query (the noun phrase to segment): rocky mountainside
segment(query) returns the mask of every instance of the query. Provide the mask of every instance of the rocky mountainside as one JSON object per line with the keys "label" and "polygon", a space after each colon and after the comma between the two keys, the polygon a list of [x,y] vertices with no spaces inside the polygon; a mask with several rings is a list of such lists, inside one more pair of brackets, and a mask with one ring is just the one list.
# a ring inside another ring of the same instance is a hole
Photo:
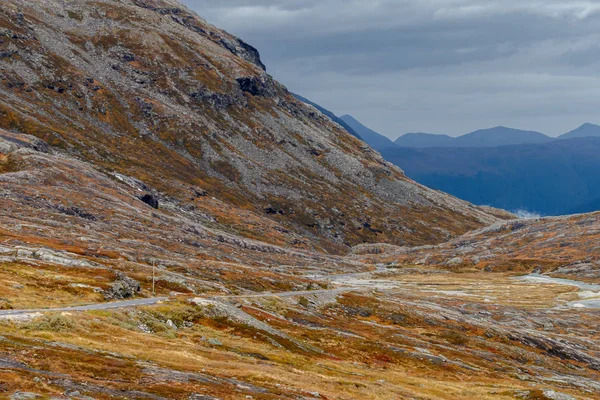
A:
{"label": "rocky mountainside", "polygon": [[[215,220],[222,228],[248,237],[278,244],[340,252],[348,246],[366,241],[416,244],[440,241],[494,221],[493,217],[468,204],[413,183],[398,169],[318,112],[300,102],[267,74],[256,49],[207,23],[177,2],[157,0],[102,1],[1,1],[0,128],[38,137],[57,151],[92,164],[108,174],[118,173],[143,182],[148,193],[160,202],[171,201]],[[230,210],[244,208],[250,217],[244,220]]]}

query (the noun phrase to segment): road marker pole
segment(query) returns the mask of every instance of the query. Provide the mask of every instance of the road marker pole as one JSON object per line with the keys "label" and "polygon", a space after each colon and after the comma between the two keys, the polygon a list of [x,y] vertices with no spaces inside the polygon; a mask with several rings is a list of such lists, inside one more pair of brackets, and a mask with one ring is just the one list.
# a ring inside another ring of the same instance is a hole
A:
{"label": "road marker pole", "polygon": [[154,296],[156,295],[155,288],[155,265],[156,263],[154,258],[152,261],[153,268],[152,283],[152,292]]}

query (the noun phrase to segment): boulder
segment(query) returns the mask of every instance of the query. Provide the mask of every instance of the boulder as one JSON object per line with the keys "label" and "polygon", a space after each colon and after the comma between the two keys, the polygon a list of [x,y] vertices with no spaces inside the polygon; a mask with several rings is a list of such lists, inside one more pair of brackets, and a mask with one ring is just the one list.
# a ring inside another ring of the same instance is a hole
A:
{"label": "boulder", "polygon": [[131,298],[141,291],[141,286],[139,282],[127,276],[121,272],[117,272],[117,279],[111,284],[110,288],[104,291],[104,296],[106,300],[121,300]]}

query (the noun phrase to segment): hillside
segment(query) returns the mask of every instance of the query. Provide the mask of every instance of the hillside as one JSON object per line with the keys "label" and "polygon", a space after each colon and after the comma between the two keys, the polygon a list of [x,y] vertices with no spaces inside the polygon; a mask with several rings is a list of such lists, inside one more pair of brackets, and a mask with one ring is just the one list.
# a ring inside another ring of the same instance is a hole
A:
{"label": "hillside", "polygon": [[387,147],[394,147],[394,143],[390,139],[385,136],[378,133],[365,126],[353,117],[349,115],[345,115],[340,117],[343,121],[349,125],[354,131],[358,133],[361,138],[368,144],[376,150],[379,151]]}
{"label": "hillside", "polygon": [[[482,148],[447,148],[411,149],[406,148],[386,149],[382,153],[386,159],[402,168],[408,176],[427,186],[446,192],[480,205],[488,205],[514,211],[524,210],[545,215],[559,215],[571,212],[581,205],[589,203],[600,197],[600,184],[597,173],[600,167],[600,140],[596,138],[578,138],[580,139],[562,140],[544,144]],[[596,211],[587,207],[586,211]]]}
{"label": "hillside", "polygon": [[[177,3],[148,0],[68,3],[60,2],[4,2],[0,21],[9,34],[2,42],[3,79],[0,89],[0,128],[36,136],[62,152],[93,164],[96,168],[141,180],[160,202],[168,199],[201,215],[209,215],[223,229],[248,237],[278,244],[344,253],[349,245],[367,241],[384,241],[415,244],[442,240],[494,220],[472,206],[416,185],[366,146],[313,108],[295,100],[290,93],[266,73],[257,51],[248,44],[206,23]],[[230,209],[243,209],[244,219]]]}
{"label": "hillside", "polygon": [[355,132],[353,128],[340,118],[332,112],[300,95],[293,93],[292,94],[295,98],[305,103],[314,107],[323,114],[330,118],[334,122],[338,124],[343,127],[346,131],[357,138],[362,140],[360,136]]}
{"label": "hillside", "polygon": [[474,269],[488,273],[497,272],[528,273],[536,270],[539,274],[544,273],[550,276],[581,280],[593,283],[600,283],[600,248],[596,245],[600,235],[600,213],[580,214],[582,215],[541,218],[500,222],[492,226],[468,233],[460,237],[440,245],[411,248],[380,247],[371,245],[359,246],[354,250],[360,257],[371,258],[380,262],[394,262],[398,264],[416,264],[424,266],[435,266],[449,270]]}

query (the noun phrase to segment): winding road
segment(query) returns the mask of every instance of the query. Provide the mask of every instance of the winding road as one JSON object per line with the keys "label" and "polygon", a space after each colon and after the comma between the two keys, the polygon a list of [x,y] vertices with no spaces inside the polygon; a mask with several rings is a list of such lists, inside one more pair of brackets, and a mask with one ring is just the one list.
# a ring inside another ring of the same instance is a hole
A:
{"label": "winding road", "polygon": [[[128,308],[142,306],[150,306],[160,303],[169,299],[168,297],[157,297],[153,298],[148,298],[95,304],[78,306],[57,308],[37,309],[7,310],[0,310],[0,318],[6,317],[34,315],[51,312],[75,312],[104,310]],[[336,287],[338,288],[301,291],[293,291],[274,293],[262,293],[238,295],[210,296],[206,298],[217,300],[222,299],[262,298],[267,297],[287,297],[302,296],[329,293],[342,293],[369,289],[364,287],[350,286]],[[326,276],[319,276],[320,279],[326,279],[330,281],[340,280],[343,285],[343,280],[352,277],[369,276],[382,270],[349,274],[345,274]]]}
{"label": "winding road", "polygon": [[168,299],[167,297],[159,297],[155,298],[150,298],[113,302],[71,307],[40,309],[18,310],[0,310],[0,317],[15,316],[21,316],[51,312],[90,311],[116,309],[143,306],[155,305]]}

